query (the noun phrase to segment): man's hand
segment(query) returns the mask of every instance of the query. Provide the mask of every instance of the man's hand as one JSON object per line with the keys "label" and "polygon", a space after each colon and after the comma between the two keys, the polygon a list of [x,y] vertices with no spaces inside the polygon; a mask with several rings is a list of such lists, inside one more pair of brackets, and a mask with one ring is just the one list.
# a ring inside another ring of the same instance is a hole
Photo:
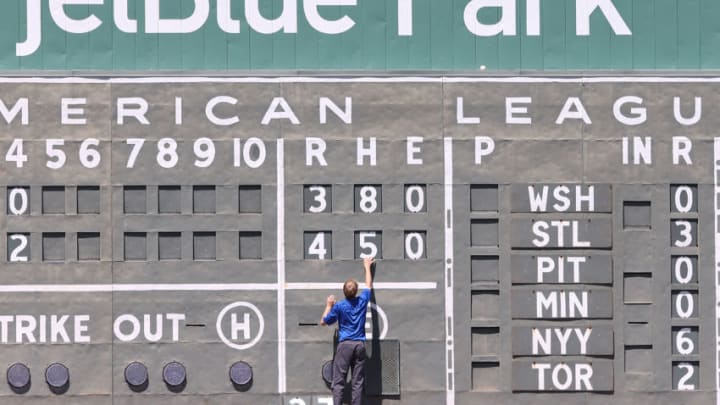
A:
{"label": "man's hand", "polygon": [[324,319],[332,309],[336,302],[336,299],[334,295],[329,295],[326,300],[326,307],[321,317],[320,321],[320,325],[326,325]]}
{"label": "man's hand", "polygon": [[372,264],[376,262],[375,261],[374,257],[364,257],[363,262],[365,274],[366,285],[368,289],[372,289],[373,288],[372,283],[372,274],[371,270]]}

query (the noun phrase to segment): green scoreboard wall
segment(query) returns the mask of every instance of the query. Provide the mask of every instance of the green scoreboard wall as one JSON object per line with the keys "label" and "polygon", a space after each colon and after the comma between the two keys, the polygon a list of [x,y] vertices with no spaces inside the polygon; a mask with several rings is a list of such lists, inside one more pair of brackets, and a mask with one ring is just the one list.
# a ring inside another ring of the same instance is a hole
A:
{"label": "green scoreboard wall", "polygon": [[523,71],[711,71],[720,68],[720,2],[713,0],[287,0],[92,0],[79,3],[71,0],[13,0],[3,2],[0,17],[0,70],[35,70],[128,71],[139,70],[182,71],[232,71],[255,70],[290,71],[473,71],[505,73]]}

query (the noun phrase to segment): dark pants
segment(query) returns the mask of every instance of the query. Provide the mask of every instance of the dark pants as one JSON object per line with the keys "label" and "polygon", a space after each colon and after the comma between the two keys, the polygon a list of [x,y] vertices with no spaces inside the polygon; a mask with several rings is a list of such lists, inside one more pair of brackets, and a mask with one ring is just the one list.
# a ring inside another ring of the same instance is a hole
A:
{"label": "dark pants", "polygon": [[351,381],[352,391],[352,405],[361,405],[364,383],[364,366],[366,358],[366,354],[364,342],[360,341],[343,341],[338,344],[336,354],[333,363],[333,375],[332,388],[334,405],[341,405],[345,386],[348,369],[352,369],[352,377]]}

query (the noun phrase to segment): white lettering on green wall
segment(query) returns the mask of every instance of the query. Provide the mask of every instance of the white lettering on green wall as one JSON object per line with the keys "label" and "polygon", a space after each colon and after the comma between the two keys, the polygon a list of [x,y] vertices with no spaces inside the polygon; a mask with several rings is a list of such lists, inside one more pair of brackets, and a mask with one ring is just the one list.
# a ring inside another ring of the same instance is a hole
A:
{"label": "white lettering on green wall", "polygon": [[[137,3],[137,13],[131,13],[127,0],[26,0],[26,29],[24,41],[16,43],[16,56],[31,56],[41,47],[43,39],[43,18],[48,12],[53,24],[63,31],[72,34],[85,34],[95,31],[104,24],[112,23],[121,32],[129,34],[188,34],[198,31],[211,23],[227,34],[238,34],[245,29],[261,34],[270,35],[278,33],[298,35],[299,19],[303,18],[311,29],[324,35],[338,35],[352,30],[357,24],[352,15],[359,2],[371,0],[283,0],[281,9],[272,17],[263,14],[262,4],[269,0],[192,0],[192,4],[179,19],[162,17],[161,0],[145,0]],[[471,34],[483,37],[500,35],[507,36],[525,35],[538,36],[542,34],[541,17],[541,0],[526,0],[525,10],[520,10],[520,2],[516,0],[467,0],[463,13],[464,28]],[[599,12],[616,35],[632,35],[630,29],[611,0],[576,0],[575,33],[579,36],[590,36],[590,17]],[[414,36],[413,12],[414,0],[391,0],[391,6],[397,10],[397,36],[403,37]],[[482,22],[479,16],[483,10],[499,9],[499,19],[493,22]],[[112,6],[113,21],[104,21],[97,15],[103,15],[100,8]],[[517,28],[518,13],[524,13],[526,24],[524,31]],[[323,10],[330,8],[341,9],[340,14],[330,18]],[[133,15],[144,13],[144,28],[138,24],[138,17]],[[248,28],[237,18],[241,12]]]}

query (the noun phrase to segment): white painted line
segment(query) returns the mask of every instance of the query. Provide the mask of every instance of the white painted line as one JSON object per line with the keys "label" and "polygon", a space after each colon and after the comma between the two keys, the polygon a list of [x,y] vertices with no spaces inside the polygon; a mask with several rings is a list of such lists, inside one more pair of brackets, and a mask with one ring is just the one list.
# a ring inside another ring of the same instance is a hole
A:
{"label": "white painted line", "polygon": [[109,292],[184,292],[207,291],[274,291],[278,289],[277,284],[247,283],[237,284],[229,283],[227,284],[38,284],[16,285],[0,285],[0,292],[5,293],[29,293],[40,292],[63,293]]}
{"label": "white painted line", "polygon": [[[437,283],[433,282],[380,282],[376,283],[373,283],[373,288],[377,290],[432,290],[437,289]],[[287,283],[285,287],[286,290],[342,290],[343,283]],[[358,282],[360,291],[361,290],[367,287],[364,283],[359,283]]]}
{"label": "white painted line", "polygon": [[720,77],[656,77],[652,76],[640,77],[487,77],[449,77],[445,76],[429,77],[355,77],[337,78],[315,77],[204,77],[121,77],[103,78],[81,77],[0,77],[0,83],[5,84],[21,83],[26,84],[156,84],[171,83],[182,84],[205,83],[250,83],[254,84],[307,83],[472,83],[720,83]]}
{"label": "white painted line", "polygon": [[452,138],[445,137],[444,140],[444,200],[445,252],[444,273],[445,281],[444,285],[445,289],[445,315],[446,351],[446,405],[455,405],[455,400],[454,351],[454,327],[453,323],[454,317],[454,255],[453,251],[454,247],[453,230],[453,149]]}
{"label": "white painted line", "polygon": [[277,245],[276,249],[277,255],[277,290],[278,294],[277,311],[278,351],[278,392],[283,395],[286,391],[286,381],[287,377],[286,362],[285,297],[285,267],[285,194],[284,157],[284,146],[283,139],[278,139],[276,156],[277,166],[276,192],[277,198]]}
{"label": "white painted line", "polygon": [[720,185],[718,175],[718,171],[720,171],[720,138],[714,138],[714,184],[715,188],[714,199],[714,225],[715,229],[714,242],[715,247],[714,258],[715,280],[715,289],[716,299],[715,303],[716,319],[715,324],[716,346],[716,365],[715,369],[716,389],[716,404],[720,405],[720,330],[717,328],[720,321],[720,278],[718,273],[720,272],[720,229],[718,229],[718,223],[720,220],[720,208],[718,205],[718,200],[720,197]]}
{"label": "white painted line", "polygon": [[[282,290],[277,283],[215,283],[181,284],[176,284],[34,284],[0,285],[0,293],[67,293],[122,292],[185,292],[208,291],[275,291]],[[374,289],[398,290],[428,290],[437,289],[437,283],[390,282],[386,283],[378,283],[374,284]],[[342,283],[290,283],[285,285],[285,290],[323,290],[342,289]]]}
{"label": "white painted line", "polygon": [[720,82],[720,78],[716,77],[707,78],[705,77],[657,77],[648,76],[644,77],[443,77],[443,83],[713,83]]}
{"label": "white painted line", "polygon": [[160,84],[167,83],[184,84],[207,83],[232,83],[271,84],[294,83],[384,83],[440,83],[444,80],[440,77],[359,77],[337,78],[315,77],[200,77],[186,76],[188,77],[125,77],[103,78],[81,77],[36,77],[32,78],[12,77],[0,77],[0,83],[59,84]]}

